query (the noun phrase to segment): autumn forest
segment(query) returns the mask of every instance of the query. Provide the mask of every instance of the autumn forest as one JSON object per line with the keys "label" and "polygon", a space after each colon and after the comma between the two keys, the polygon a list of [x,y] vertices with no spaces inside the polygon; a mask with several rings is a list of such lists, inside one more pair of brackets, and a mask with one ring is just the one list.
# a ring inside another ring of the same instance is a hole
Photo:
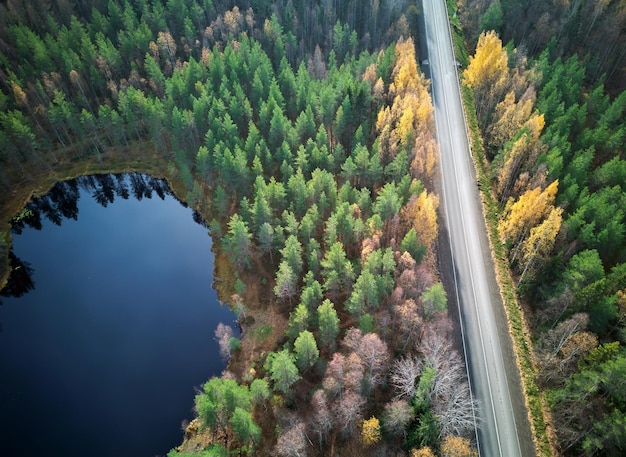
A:
{"label": "autumn forest", "polygon": [[[63,212],[52,194],[39,207],[23,205],[59,181],[86,174],[135,171],[166,179],[177,196],[204,217],[214,243],[217,295],[236,312],[243,338],[234,338],[231,327],[220,325],[215,335],[229,369],[202,385],[195,398],[196,419],[187,427],[181,445],[167,456],[303,455],[475,456],[476,403],[470,393],[455,312],[451,312],[439,269],[438,151],[429,82],[420,68],[418,25],[421,5],[401,0],[346,1],[188,0],[39,0],[27,2],[0,2],[0,253],[3,284],[11,271],[11,231]],[[497,228],[532,343],[534,378],[540,392],[553,455],[622,455],[626,446],[626,163],[622,153],[626,139],[626,5],[613,0],[563,2],[464,0],[448,2],[455,28],[461,79],[473,106],[488,178],[480,187],[498,202]]]}

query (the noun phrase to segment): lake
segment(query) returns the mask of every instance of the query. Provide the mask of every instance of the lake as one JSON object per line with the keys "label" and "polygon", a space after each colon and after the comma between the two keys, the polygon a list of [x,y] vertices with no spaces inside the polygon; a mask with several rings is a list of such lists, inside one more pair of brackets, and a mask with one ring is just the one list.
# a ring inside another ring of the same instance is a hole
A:
{"label": "lake", "polygon": [[175,199],[164,182],[143,174],[93,176],[58,184],[48,196],[31,204],[32,213],[12,237],[15,261],[21,263],[13,285],[2,292],[21,297],[1,297],[0,326],[0,455],[5,457],[37,455],[147,457],[163,455],[182,441],[181,421],[193,419],[194,390],[226,367],[213,336],[219,321],[235,327],[233,312],[219,303],[212,287],[213,258],[210,235],[198,216]]}

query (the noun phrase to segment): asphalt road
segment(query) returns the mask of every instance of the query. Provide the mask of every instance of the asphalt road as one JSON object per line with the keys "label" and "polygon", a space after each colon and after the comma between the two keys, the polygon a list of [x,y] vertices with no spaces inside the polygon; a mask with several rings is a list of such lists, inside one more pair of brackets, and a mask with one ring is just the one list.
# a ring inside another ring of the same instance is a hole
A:
{"label": "asphalt road", "polygon": [[491,259],[484,220],[481,209],[476,178],[471,158],[446,7],[445,0],[423,0],[422,7],[425,29],[424,34],[428,60],[425,66],[431,78],[437,133],[441,152],[442,210],[450,245],[452,286],[457,290],[447,292],[459,305],[463,342],[470,374],[471,388],[479,404],[477,442],[480,456],[535,456],[526,410],[519,381],[519,373],[513,359],[512,345]]}

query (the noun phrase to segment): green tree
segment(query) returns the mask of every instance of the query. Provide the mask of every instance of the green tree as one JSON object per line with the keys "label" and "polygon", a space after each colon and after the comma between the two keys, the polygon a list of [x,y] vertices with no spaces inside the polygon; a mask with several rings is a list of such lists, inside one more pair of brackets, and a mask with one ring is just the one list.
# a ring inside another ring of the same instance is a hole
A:
{"label": "green tree", "polygon": [[268,355],[265,365],[265,369],[268,371],[270,378],[274,384],[274,388],[284,394],[288,393],[291,386],[300,379],[297,366],[295,364],[294,355],[285,350],[277,352],[273,352]]}
{"label": "green tree", "polygon": [[261,434],[261,431],[258,425],[254,421],[250,412],[244,409],[237,407],[234,411],[232,416],[229,422],[239,441],[245,444],[253,445],[258,442]]}
{"label": "green tree", "polygon": [[415,228],[411,227],[404,237],[401,243],[401,249],[409,253],[414,260],[418,263],[422,260],[426,252],[425,246],[419,242]]}
{"label": "green tree", "polygon": [[319,357],[319,352],[316,341],[313,334],[307,330],[303,330],[296,339],[294,343],[295,360],[297,365],[301,371],[305,371],[316,363]]}
{"label": "green tree", "polygon": [[297,292],[297,286],[299,279],[289,264],[285,261],[281,261],[279,268],[276,274],[276,283],[274,288],[274,292],[278,298],[291,300]]}
{"label": "green tree", "polygon": [[326,299],[317,307],[318,327],[318,333],[320,344],[324,347],[332,349],[334,348],[339,331],[339,325],[340,321],[338,317],[333,303],[330,300]]}
{"label": "green tree", "polygon": [[447,308],[447,296],[442,283],[437,283],[424,291],[421,296],[424,306],[424,313],[427,318],[431,318],[438,312],[444,312]]}
{"label": "green tree", "polygon": [[195,396],[195,408],[202,427],[208,427],[215,434],[219,432],[225,432],[236,409],[241,409],[248,411],[251,409],[250,394],[247,387],[239,385],[235,380],[222,378],[212,378],[203,386],[203,391]]}
{"label": "green tree", "polygon": [[257,378],[253,380],[249,387],[251,396],[251,401],[255,404],[260,404],[267,401],[270,397],[270,393],[269,386],[266,380]]}
{"label": "green tree", "polygon": [[324,279],[324,289],[332,296],[337,296],[342,292],[350,292],[354,279],[354,273],[352,265],[348,259],[344,250],[342,243],[336,241],[326,253],[321,263],[322,269],[322,275]]}
{"label": "green tree", "polygon": [[251,264],[250,263],[252,251],[251,239],[252,237],[248,229],[248,225],[244,222],[238,214],[234,214],[230,219],[228,223],[228,236],[226,240],[227,251],[230,253],[231,259],[238,269],[249,268]]}
{"label": "green tree", "polygon": [[286,239],[284,248],[280,251],[282,256],[283,261],[287,263],[291,268],[294,274],[298,277],[300,277],[302,270],[303,265],[302,254],[302,246],[300,242],[296,236],[292,234]]}
{"label": "green tree", "polygon": [[303,331],[309,328],[310,320],[310,315],[309,310],[304,303],[299,303],[294,310],[290,313],[288,329],[287,330],[287,334],[292,341],[296,339],[301,333]]}

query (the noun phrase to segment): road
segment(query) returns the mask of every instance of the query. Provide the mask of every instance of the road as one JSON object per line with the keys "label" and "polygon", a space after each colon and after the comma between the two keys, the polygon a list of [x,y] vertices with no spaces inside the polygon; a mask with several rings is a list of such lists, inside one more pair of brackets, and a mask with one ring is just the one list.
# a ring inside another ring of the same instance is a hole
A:
{"label": "road", "polygon": [[518,369],[515,364],[504,309],[496,282],[473,164],[471,160],[467,130],[465,122],[445,0],[422,0],[428,62],[427,67],[431,77],[437,134],[441,153],[442,207],[451,253],[451,282],[456,290],[447,292],[459,305],[463,343],[470,374],[471,389],[479,404],[479,428],[476,439],[480,456],[535,456],[532,437],[520,385]]}

